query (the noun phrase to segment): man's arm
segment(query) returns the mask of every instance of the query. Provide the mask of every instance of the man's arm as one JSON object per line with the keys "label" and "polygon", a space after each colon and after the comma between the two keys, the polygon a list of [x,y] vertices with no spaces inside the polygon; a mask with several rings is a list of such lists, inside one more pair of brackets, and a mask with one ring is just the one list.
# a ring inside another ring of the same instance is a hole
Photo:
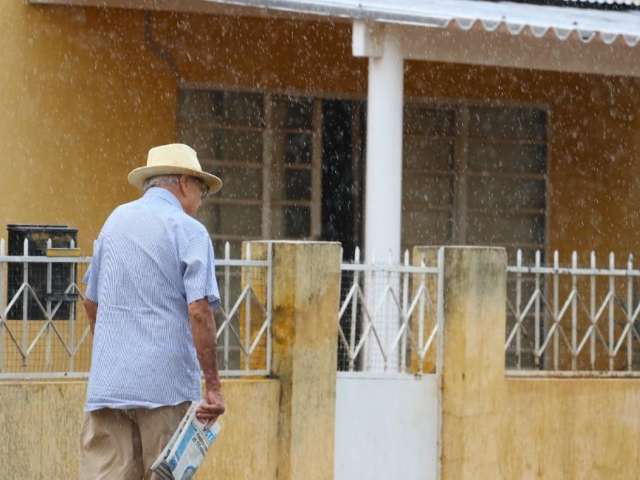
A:
{"label": "man's arm", "polygon": [[89,320],[90,328],[92,335],[94,334],[95,326],[97,315],[98,304],[86,298],[83,302],[83,306],[87,315]]}
{"label": "man's arm", "polygon": [[189,315],[191,322],[192,334],[199,362],[204,375],[205,383],[205,393],[204,400],[197,410],[197,415],[200,420],[210,423],[214,422],[225,411],[217,365],[216,344],[216,327],[213,314],[209,306],[208,300],[205,298],[189,303]]}

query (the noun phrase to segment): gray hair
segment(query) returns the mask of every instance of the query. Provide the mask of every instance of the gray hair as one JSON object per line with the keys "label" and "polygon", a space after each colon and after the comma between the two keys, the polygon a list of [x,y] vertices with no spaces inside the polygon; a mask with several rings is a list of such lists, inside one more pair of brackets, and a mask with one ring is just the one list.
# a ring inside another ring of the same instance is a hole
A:
{"label": "gray hair", "polygon": [[152,187],[171,185],[178,185],[180,175],[157,175],[146,179],[143,185],[143,191],[145,192]]}

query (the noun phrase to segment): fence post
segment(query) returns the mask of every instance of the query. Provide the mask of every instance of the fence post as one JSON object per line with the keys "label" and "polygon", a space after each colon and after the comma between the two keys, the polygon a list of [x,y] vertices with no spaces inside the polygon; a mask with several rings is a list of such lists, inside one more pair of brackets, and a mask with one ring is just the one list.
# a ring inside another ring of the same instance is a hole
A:
{"label": "fence post", "polygon": [[[6,322],[6,313],[5,311],[7,302],[6,297],[8,294],[8,280],[6,271],[8,268],[6,267],[7,263],[0,261],[0,373],[3,373],[5,369],[5,347],[6,337],[5,339],[7,325]],[[6,256],[5,243],[5,239],[0,239],[0,257]]]}
{"label": "fence post", "polygon": [[[22,366],[27,367],[28,358],[27,353],[29,345],[29,330],[30,324],[28,321],[29,313],[29,297],[30,293],[29,288],[29,262],[26,260],[23,264],[23,286],[25,286],[22,296],[22,329],[21,346],[23,358]],[[26,237],[23,244],[23,256],[26,258],[29,256],[29,243]]]}
{"label": "fence post", "polygon": [[[411,348],[411,371],[417,373],[434,373],[436,369],[436,355],[438,346],[435,340],[422,361],[417,354],[424,347],[437,322],[437,281],[436,276],[419,273],[413,275],[413,290],[414,295],[418,288],[426,288],[425,295],[421,295],[419,307],[413,315],[411,326],[412,337]],[[441,247],[433,246],[415,246],[412,252],[412,266],[419,266],[434,267],[438,265],[438,252]]]}
{"label": "fence post", "polygon": [[506,310],[506,251],[501,248],[459,247],[444,247],[444,321],[441,381],[442,394],[441,467],[441,480],[461,480],[500,477],[498,434],[501,422],[501,409],[505,392],[505,358],[504,353]]}
{"label": "fence post", "polygon": [[340,279],[341,247],[339,243],[321,242],[258,242],[250,242],[253,258],[265,261],[270,244],[272,249],[273,314],[272,329],[272,374],[281,380],[281,392],[279,418],[277,480],[334,480],[335,396],[337,360],[337,322],[340,298]]}

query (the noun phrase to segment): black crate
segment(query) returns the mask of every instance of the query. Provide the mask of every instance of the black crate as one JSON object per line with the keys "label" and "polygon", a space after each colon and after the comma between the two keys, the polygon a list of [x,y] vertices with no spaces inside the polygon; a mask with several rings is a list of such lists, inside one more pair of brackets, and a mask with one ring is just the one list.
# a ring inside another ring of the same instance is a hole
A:
{"label": "black crate", "polygon": [[[77,265],[73,263],[52,263],[52,291],[47,295],[46,283],[47,273],[47,263],[28,263],[28,283],[34,290],[42,305],[46,308],[46,301],[51,300],[53,309],[61,299],[61,304],[54,317],[57,320],[69,319],[73,311],[73,305],[78,295],[64,293],[71,283],[72,275],[77,275]],[[24,241],[28,239],[29,247],[29,256],[47,256],[47,241],[51,239],[53,248],[67,248],[77,244],[77,229],[68,227],[64,225],[15,225],[8,225],[9,250],[8,255],[13,256],[22,256],[24,252]],[[24,263],[9,263],[8,268],[8,293],[7,303],[11,300],[24,282]],[[28,319],[37,320],[45,319],[45,315],[31,293],[29,293],[28,308]],[[8,319],[23,319],[23,299],[22,295],[8,312]]]}

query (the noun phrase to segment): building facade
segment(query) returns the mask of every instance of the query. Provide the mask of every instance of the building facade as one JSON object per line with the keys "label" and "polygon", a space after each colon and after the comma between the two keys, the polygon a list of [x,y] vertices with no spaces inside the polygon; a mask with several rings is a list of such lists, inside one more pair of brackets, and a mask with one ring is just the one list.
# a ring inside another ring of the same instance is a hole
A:
{"label": "building facade", "polygon": [[[208,200],[200,216],[220,248],[228,240],[237,254],[241,241],[262,238],[305,238],[343,241],[347,259],[358,244],[380,259],[399,256],[399,250],[419,244],[474,244],[506,246],[512,256],[521,247],[529,260],[534,250],[618,252],[625,255],[636,250],[640,185],[633,174],[638,164],[638,73],[625,62],[637,57],[636,49],[619,40],[608,46],[599,37],[586,44],[574,35],[565,40],[481,29],[406,27],[361,27],[349,19],[305,13],[276,14],[222,5],[193,12],[84,7],[68,1],[44,1],[66,5],[8,3],[0,14],[5,31],[8,53],[1,58],[3,111],[0,138],[4,147],[0,227],[10,224],[67,224],[78,228],[80,246],[88,252],[102,222],[115,206],[138,195],[126,182],[127,171],[143,163],[149,146],[181,140],[195,146],[205,165],[227,181],[220,195]],[[375,51],[380,38],[403,50],[394,61]],[[434,58],[425,60],[423,43],[430,40]],[[446,50],[434,35],[443,35],[451,41]],[[387,61],[401,66],[378,66]],[[473,43],[485,49],[474,53]]]}

